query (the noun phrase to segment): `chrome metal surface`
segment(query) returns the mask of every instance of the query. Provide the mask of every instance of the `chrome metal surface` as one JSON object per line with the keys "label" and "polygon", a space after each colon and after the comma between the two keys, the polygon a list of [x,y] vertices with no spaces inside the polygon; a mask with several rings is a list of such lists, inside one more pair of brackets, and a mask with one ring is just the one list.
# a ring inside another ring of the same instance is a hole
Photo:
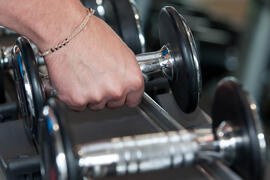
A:
{"label": "chrome metal surface", "polygon": [[[12,63],[12,52],[13,46],[9,46],[7,47],[2,47],[0,50],[0,65],[3,69],[8,70],[12,68],[13,68]],[[40,65],[45,65],[44,58],[43,58],[39,56],[38,55],[38,48],[33,44],[31,44],[31,46],[34,52],[36,59],[37,64]]]}
{"label": "chrome metal surface", "polygon": [[1,67],[4,69],[8,69],[12,67],[12,49],[13,47],[11,46],[9,47],[2,47],[0,51],[1,55],[0,53],[0,59],[1,57],[0,61]]}
{"label": "chrome metal surface", "polygon": [[196,154],[200,150],[200,145],[198,140],[199,136],[202,142],[202,136],[204,135],[209,136],[208,131],[202,131],[195,133],[190,133],[185,130],[178,131],[166,132],[134,136],[130,136],[119,138],[114,138],[110,140],[102,142],[83,145],[76,147],[76,151],[79,156],[79,165],[82,169],[82,171],[86,177],[105,177],[109,174],[114,174],[118,176],[122,175],[170,168],[171,167],[187,166],[193,164],[195,160],[198,160]]}
{"label": "chrome metal surface", "polygon": [[266,173],[269,171],[270,164],[269,166],[269,159],[265,158],[269,156],[269,145],[268,141],[269,135],[268,128],[266,125],[266,123],[262,123],[262,120],[260,116],[259,115],[259,109],[254,100],[249,96],[247,98],[249,102],[250,110],[252,111],[252,115],[254,120],[254,124],[256,131],[256,138],[258,139],[259,145],[260,155],[263,161],[263,165],[264,179],[268,179],[269,178],[269,174]]}
{"label": "chrome metal surface", "polygon": [[104,20],[105,20],[105,16],[106,12],[103,4],[105,2],[102,0],[97,0],[95,1],[96,3],[97,8],[96,9],[101,19],[102,18]]}
{"label": "chrome metal surface", "polygon": [[147,79],[151,79],[151,78],[154,74],[162,72],[165,77],[169,80],[172,80],[173,78],[173,72],[174,60],[171,56],[170,51],[167,47],[168,46],[163,46],[161,49],[161,50],[154,52],[144,53],[136,55],[136,58],[140,66],[142,73],[147,76]]}
{"label": "chrome metal surface", "polygon": [[141,104],[137,108],[145,117],[147,120],[159,130],[166,131],[177,130],[181,130],[185,128],[177,122],[173,117],[158,104],[148,95],[145,93],[144,92]]}
{"label": "chrome metal surface", "polygon": [[145,52],[146,49],[145,44],[145,38],[143,33],[141,19],[140,20],[140,15],[137,8],[136,3],[134,0],[129,0],[130,3],[133,11],[134,17],[135,18],[138,32],[138,35],[141,47],[141,52]]}
{"label": "chrome metal surface", "polygon": [[24,62],[25,61],[22,56],[19,48],[16,44],[13,48],[13,58],[12,58],[14,66],[14,77],[16,88],[18,100],[18,103],[21,110],[21,114],[27,126],[31,129],[33,128],[33,121],[36,117],[35,116],[35,109],[33,96],[32,87],[31,89],[30,84],[29,75],[25,72],[28,72],[24,69],[26,68]]}
{"label": "chrome metal surface", "polygon": [[50,141],[46,144],[51,146],[50,147],[46,147],[44,148],[49,148],[49,157],[50,155],[54,156],[49,158],[51,159],[43,159],[43,162],[41,172],[48,175],[49,174],[57,177],[58,180],[64,180],[68,179],[68,169],[65,151],[64,146],[64,144],[62,140],[62,135],[60,131],[60,126],[52,108],[49,106],[45,106],[43,110],[43,116],[46,117],[46,123],[49,137],[42,140],[46,141]]}
{"label": "chrome metal surface", "polygon": [[17,33],[3,26],[0,26],[0,30],[1,34],[6,35],[12,35]]}
{"label": "chrome metal surface", "polygon": [[[112,174],[119,176],[123,175],[156,170],[167,169],[173,167],[193,166],[201,162],[205,162],[206,161],[210,163],[220,160],[224,160],[224,157],[229,156],[231,152],[233,152],[237,142],[233,139],[236,137],[227,138],[227,136],[223,136],[216,141],[211,129],[197,129],[199,130],[189,131],[185,130],[165,132],[124,137],[118,138],[114,138],[100,142],[86,144],[75,147],[75,151],[79,156],[78,164],[86,178],[106,177]],[[226,134],[228,132],[220,130],[220,133]]]}
{"label": "chrome metal surface", "polygon": [[227,122],[223,121],[220,125],[217,130],[216,135],[219,140],[219,144],[218,144],[220,151],[222,155],[222,160],[228,164],[228,165],[232,163],[235,158],[236,155],[235,150],[238,144],[244,143],[243,142],[243,138],[236,135],[236,133],[234,133],[238,130],[233,129]]}
{"label": "chrome metal surface", "polygon": [[41,86],[43,90],[46,97],[46,99],[50,97],[57,97],[58,95],[56,89],[52,86],[50,82],[49,76],[50,75],[46,74],[40,72],[39,74],[41,79]]}

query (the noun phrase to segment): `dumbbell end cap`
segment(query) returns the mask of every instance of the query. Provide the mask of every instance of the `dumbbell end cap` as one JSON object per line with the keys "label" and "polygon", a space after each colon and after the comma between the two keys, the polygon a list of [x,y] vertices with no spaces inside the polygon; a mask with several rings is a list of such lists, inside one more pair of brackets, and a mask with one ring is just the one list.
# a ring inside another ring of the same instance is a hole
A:
{"label": "dumbbell end cap", "polygon": [[201,88],[201,75],[197,51],[194,40],[192,34],[183,17],[172,7],[168,6],[162,8],[160,15],[160,23],[159,27],[160,39],[161,45],[166,45],[170,52],[171,57],[173,60],[172,72],[173,72],[171,81],[169,80],[172,91],[181,110],[186,113],[190,113],[194,111],[198,105]]}

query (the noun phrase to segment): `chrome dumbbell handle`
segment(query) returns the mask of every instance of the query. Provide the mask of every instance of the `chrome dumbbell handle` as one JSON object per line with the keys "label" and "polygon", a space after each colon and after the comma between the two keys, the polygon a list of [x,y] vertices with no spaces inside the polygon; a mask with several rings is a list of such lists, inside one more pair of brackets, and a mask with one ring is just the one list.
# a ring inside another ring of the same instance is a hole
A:
{"label": "chrome dumbbell handle", "polygon": [[140,104],[137,108],[154,127],[156,127],[157,130],[162,131],[172,131],[184,129],[184,127],[174,118],[165,110],[157,103],[146,93],[144,93]]}
{"label": "chrome dumbbell handle", "polygon": [[173,68],[174,60],[175,59],[171,58],[170,52],[167,46],[165,44],[159,51],[146,53],[136,55],[136,58],[140,66],[142,72],[145,76],[144,75],[146,83],[149,79],[151,79],[154,74],[158,73],[162,73],[168,80],[172,80],[173,78]]}
{"label": "chrome dumbbell handle", "polygon": [[185,130],[167,132],[134,136],[130,136],[119,138],[114,138],[107,141],[82,145],[78,145],[75,149],[79,158],[78,160],[78,164],[82,171],[84,177],[90,177],[94,178],[99,177],[105,177],[113,174],[117,176],[142,172],[165,169],[172,167],[179,167],[192,165],[206,160],[209,161],[216,160],[224,157],[220,148],[226,149],[234,147],[227,142],[228,146],[221,146],[221,144],[225,142],[214,140],[214,136],[210,129],[201,129],[193,132],[189,132]]}

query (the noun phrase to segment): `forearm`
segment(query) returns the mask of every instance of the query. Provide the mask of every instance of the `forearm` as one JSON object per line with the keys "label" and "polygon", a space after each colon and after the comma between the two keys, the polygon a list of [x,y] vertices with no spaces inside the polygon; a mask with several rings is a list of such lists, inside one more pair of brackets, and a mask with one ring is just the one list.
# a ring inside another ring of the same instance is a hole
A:
{"label": "forearm", "polygon": [[4,26],[17,32],[27,37],[39,46],[40,49],[44,50],[50,47],[56,45],[60,41],[67,37],[71,33],[74,28],[79,25],[83,18],[86,14],[86,10],[78,0],[47,0],[43,1],[39,0],[11,0],[13,1],[0,0],[0,25]]}

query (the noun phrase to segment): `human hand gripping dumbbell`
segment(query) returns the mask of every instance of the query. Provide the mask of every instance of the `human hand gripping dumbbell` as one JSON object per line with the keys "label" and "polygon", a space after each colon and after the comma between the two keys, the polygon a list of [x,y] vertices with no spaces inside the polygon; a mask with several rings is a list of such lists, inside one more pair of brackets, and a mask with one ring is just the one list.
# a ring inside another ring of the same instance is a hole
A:
{"label": "human hand gripping dumbbell", "polygon": [[155,170],[168,169],[174,167],[180,167],[193,166],[204,163],[212,163],[217,161],[221,161],[232,168],[239,175],[244,179],[253,180],[253,179],[262,180],[266,169],[265,161],[267,144],[261,121],[257,112],[257,107],[250,99],[239,83],[235,79],[229,78],[220,82],[217,88],[215,95],[212,112],[212,129],[196,129],[191,131],[183,130],[152,134],[148,134],[115,138],[101,141],[77,145],[73,145],[69,137],[70,133],[66,125],[65,121],[61,119],[61,115],[57,113],[55,103],[51,98],[46,106],[45,105],[43,112],[45,119],[41,137],[42,141],[41,147],[43,159],[42,170],[44,179],[84,179],[126,175],[136,173],[142,173]]}
{"label": "human hand gripping dumbbell", "polygon": [[[121,0],[121,2],[110,0],[103,1],[97,2],[90,0],[83,0],[82,3],[88,8],[92,7],[97,10],[95,14],[101,18],[113,28],[113,29],[130,48],[136,53],[140,53],[145,51],[145,46],[144,35],[143,37],[140,21],[140,17],[136,8],[134,1]],[[13,46],[8,46],[0,48],[0,70],[9,70],[13,68],[12,61],[12,50]],[[9,120],[16,119],[10,117],[16,117],[16,115],[18,110],[16,102],[4,104],[0,104],[0,121],[4,122]],[[36,65],[45,65],[44,58],[38,56],[38,49],[35,45],[31,43],[33,50],[35,55]]]}
{"label": "human hand gripping dumbbell", "polygon": [[[171,7],[167,7],[162,9],[160,16],[160,36],[161,42],[164,46],[160,51],[156,52],[141,54],[136,56],[137,59],[145,78],[145,83],[152,79],[154,74],[163,74],[169,81],[175,98],[180,108],[186,113],[194,111],[198,104],[201,84],[201,78],[198,59],[195,44],[191,32],[181,15],[179,15],[175,9]],[[48,85],[48,79],[42,80],[39,77],[34,54],[28,41],[24,38],[19,38],[13,50],[13,62],[17,93],[22,116],[25,121],[27,126],[31,133],[37,133],[37,122],[40,117],[42,108],[45,102],[46,96],[56,95],[56,91],[52,87]]]}

